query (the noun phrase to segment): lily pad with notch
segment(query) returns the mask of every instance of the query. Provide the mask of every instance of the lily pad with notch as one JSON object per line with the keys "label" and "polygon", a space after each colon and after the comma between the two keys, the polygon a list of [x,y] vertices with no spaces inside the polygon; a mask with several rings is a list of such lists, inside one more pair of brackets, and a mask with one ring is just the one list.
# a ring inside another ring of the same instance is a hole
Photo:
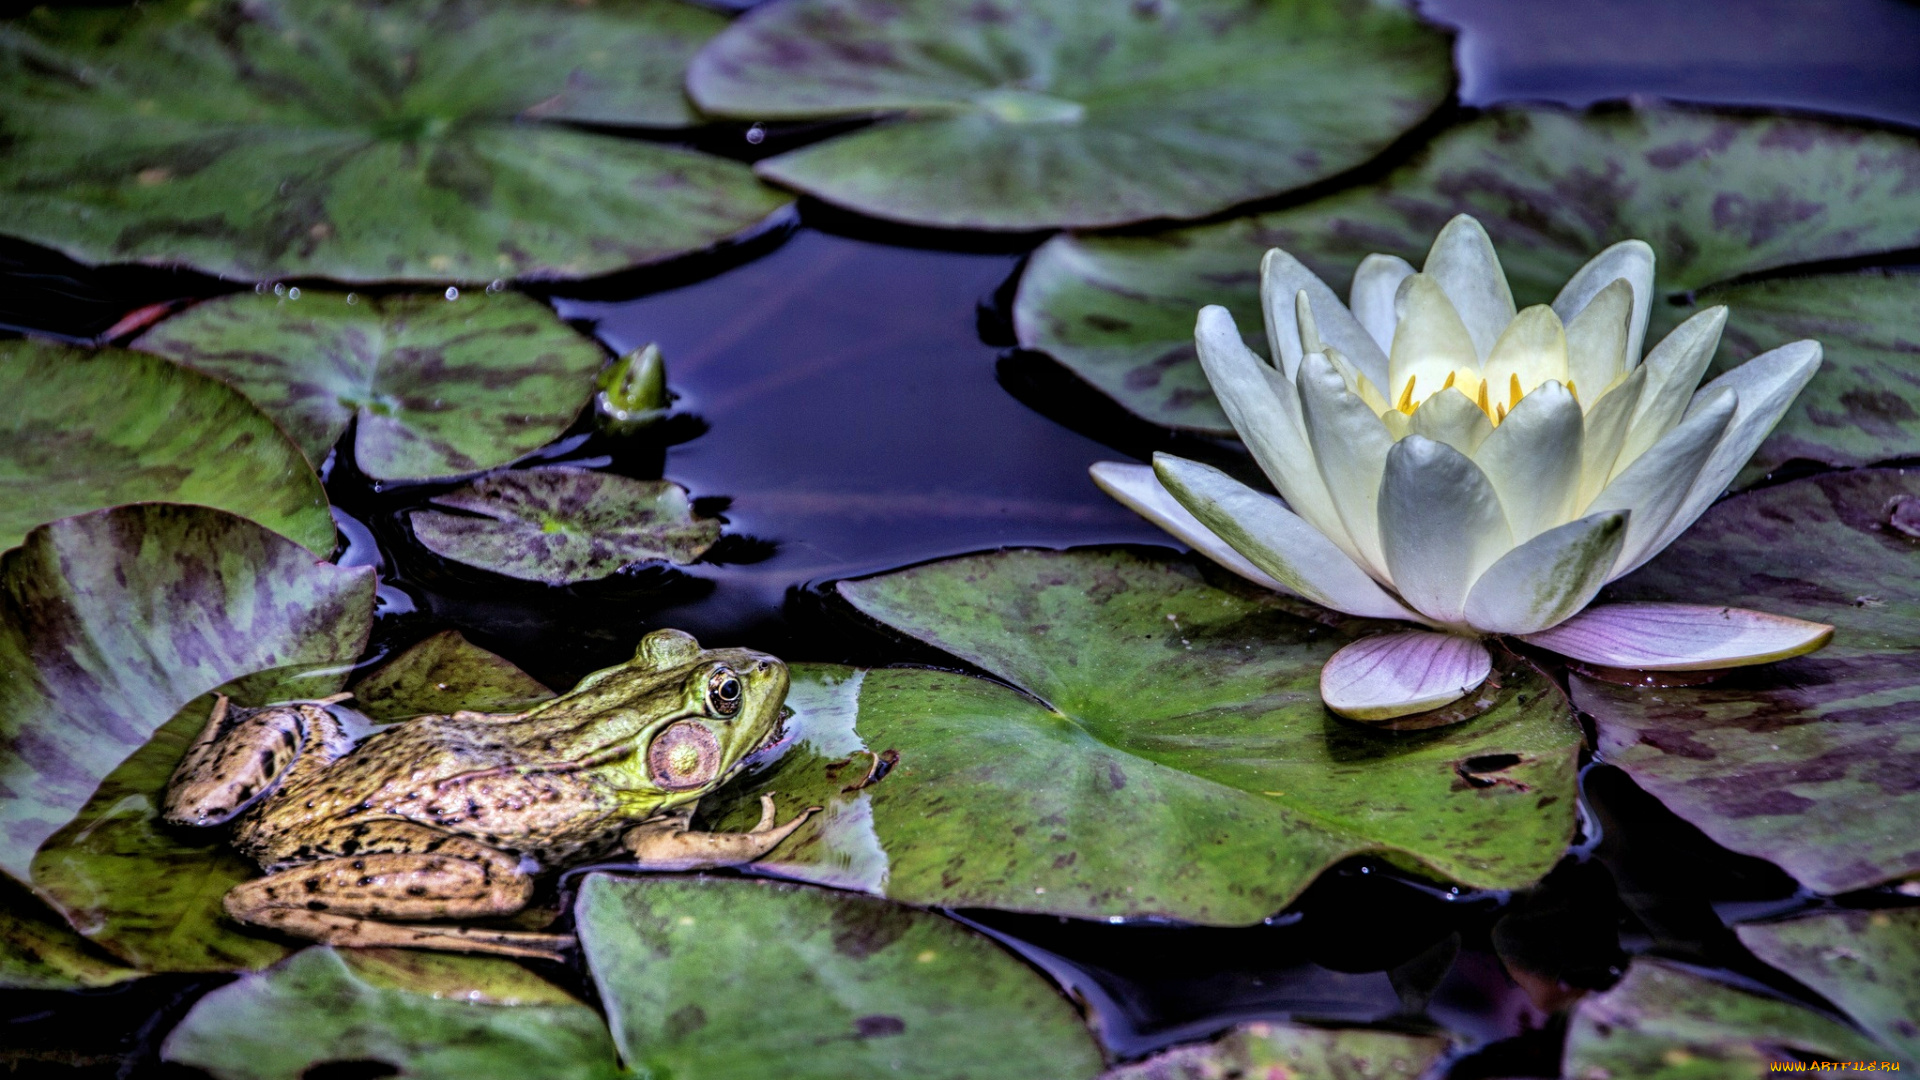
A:
{"label": "lily pad with notch", "polygon": [[[1061,235],[1038,248],[1023,275],[1013,309],[1019,344],[1047,353],[1135,414],[1163,426],[1220,434],[1232,433],[1192,352],[1195,316],[1208,303],[1229,307],[1250,346],[1266,351],[1259,298],[1260,257],[1276,245],[1298,258],[1344,297],[1357,264],[1369,253],[1391,253],[1420,266],[1436,234],[1455,213],[1473,213],[1490,233],[1519,304],[1546,303],[1585,261],[1614,242],[1637,237],[1654,247],[1660,293],[1672,293],[1801,263],[1878,254],[1920,246],[1920,140],[1907,133],[1802,117],[1745,115],[1690,108],[1604,108],[1581,114],[1555,109],[1510,107],[1492,110],[1452,128],[1379,182],[1348,189],[1288,209],[1140,236]],[[1869,302],[1850,317],[1868,324],[1859,346],[1869,350],[1904,331],[1881,320],[1899,306]],[[1752,323],[1758,348],[1785,343],[1793,329]],[[1678,321],[1676,312],[1656,303],[1650,344]],[[1787,303],[1797,285],[1782,282],[1767,303]],[[1830,333],[1829,349],[1851,349],[1851,336]],[[1818,400],[1816,395],[1789,415],[1787,431]]]}
{"label": "lily pad with notch", "polygon": [[90,350],[30,339],[0,342],[0,398],[9,404],[0,413],[0,550],[16,546],[33,526],[63,517],[127,503],[160,501],[205,505],[245,517],[298,542],[320,557],[331,555],[336,537],[322,484],[300,451],[271,419],[239,393],[219,381],[159,358],[114,348]]}
{"label": "lily pad with notch", "polygon": [[1213,925],[1251,925],[1284,907],[1331,864],[1355,854],[1376,853],[1427,874],[1482,888],[1517,888],[1540,878],[1558,860],[1574,830],[1574,768],[1581,737],[1567,702],[1546,678],[1512,655],[1501,658],[1483,713],[1449,728],[1388,732],[1339,720],[1321,706],[1316,685],[1321,663],[1367,624],[1320,625],[1287,600],[1229,579],[1210,584],[1192,565],[1119,550],[1011,551],[943,561],[839,586],[856,608],[1005,682],[934,670],[796,666],[790,748],[779,760],[703,801],[703,812],[725,829],[751,825],[758,793],[825,809],[755,869],[920,904],[987,907],[1085,917],[1162,916]]}
{"label": "lily pad with notch", "polygon": [[0,788],[11,794],[0,802],[0,869],[26,883],[35,851],[85,807],[102,781],[192,700],[238,677],[276,667],[334,668],[340,681],[363,649],[372,624],[373,571],[318,563],[310,551],[257,525],[214,509],[167,504],[137,504],[65,518],[33,530],[22,545],[0,556]]}
{"label": "lily pad with notch", "polygon": [[576,418],[594,394],[593,377],[606,359],[600,347],[562,323],[547,306],[519,294],[407,295],[371,296],[303,290],[296,299],[267,293],[231,295],[197,305],[141,336],[133,345],[213,376],[239,389],[285,427],[313,463],[320,463],[353,423],[355,463],[376,481],[450,477],[502,465],[559,437]]}
{"label": "lily pad with notch", "polygon": [[1452,87],[1448,37],[1401,3],[1328,0],[1251,4],[1206,0],[1081,0],[875,3],[870,0],[788,0],[752,10],[704,48],[689,67],[688,89],[696,104],[713,115],[760,120],[817,120],[880,117],[878,123],[759,162],[760,175],[838,205],[884,219],[947,228],[1022,230],[1194,217],[1327,178],[1367,161],[1442,105]]}
{"label": "lily pad with notch", "polygon": [[1287,1023],[1257,1022],[1237,1026],[1211,1042],[1174,1047],[1139,1062],[1116,1067],[1103,1075],[1102,1080],[1199,1080],[1216,1077],[1266,1077],[1293,1080],[1414,1080],[1425,1075],[1448,1049],[1448,1038],[1378,1030],[1321,1028]]}
{"label": "lily pad with notch", "polygon": [[604,578],[633,563],[662,559],[682,565],[695,561],[720,538],[721,521],[695,516],[686,490],[665,480],[642,480],[565,466],[545,466],[493,474],[431,499],[432,505],[465,512],[459,515],[432,510],[415,511],[409,518],[416,538],[434,553],[461,563],[524,580],[558,585]]}
{"label": "lily pad with notch", "polygon": [[951,1080],[989,1076],[1006,1080],[1090,1080],[1100,1071],[1101,1057],[1078,1011],[1037,972],[990,940],[948,919],[874,899],[783,883],[703,878],[631,879],[594,873],[581,887],[575,915],[582,946],[624,1061],[638,1073],[659,1076],[780,1076],[798,1080],[884,1075],[914,1080]]}
{"label": "lily pad with notch", "polygon": [[623,0],[584,7],[555,0],[413,0],[369,6],[306,0],[169,0],[127,8],[39,9],[0,26],[0,93],[9,103],[10,151],[0,163],[0,229],[88,263],[135,262],[187,266],[230,278],[323,277],[345,282],[405,280],[468,283],[597,275],[702,249],[751,229],[787,201],[738,163],[689,150],[529,120],[537,118],[677,127],[692,120],[676,92],[685,55],[721,20],[667,0]]}
{"label": "lily pad with notch", "polygon": [[1734,605],[1829,623],[1837,627],[1831,644],[1815,654],[1736,672],[1708,685],[1653,688],[1620,686],[1577,675],[1570,680],[1575,703],[1595,719],[1599,755],[1723,847],[1771,861],[1814,891],[1839,894],[1920,873],[1920,667],[1914,663],[1914,642],[1920,641],[1920,543],[1888,524],[1894,504],[1920,493],[1920,470],[1857,470],[1802,479],[1723,500],[1655,560],[1610,587],[1608,598]]}

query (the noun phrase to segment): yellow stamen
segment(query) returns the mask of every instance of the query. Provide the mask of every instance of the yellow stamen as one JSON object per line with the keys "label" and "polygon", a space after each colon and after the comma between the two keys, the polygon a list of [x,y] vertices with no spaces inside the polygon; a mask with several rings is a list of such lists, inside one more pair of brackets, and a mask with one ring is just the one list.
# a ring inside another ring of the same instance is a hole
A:
{"label": "yellow stamen", "polygon": [[1577,389],[1573,380],[1569,379],[1566,384],[1566,388],[1577,404],[1579,403],[1579,399]]}
{"label": "yellow stamen", "polygon": [[1450,371],[1443,385],[1442,390],[1448,389],[1453,387],[1455,383],[1457,372]]}
{"label": "yellow stamen", "polygon": [[1479,384],[1477,400],[1477,407],[1492,420],[1492,410],[1489,403],[1488,383],[1483,381]]}
{"label": "yellow stamen", "polygon": [[1509,409],[1517,407],[1523,395],[1520,382],[1516,373],[1510,375],[1510,394]]}
{"label": "yellow stamen", "polygon": [[1410,415],[1414,410],[1414,406],[1412,397],[1417,376],[1410,376],[1396,405],[1399,412]]}
{"label": "yellow stamen", "polygon": [[1495,408],[1494,424],[1497,425],[1503,421],[1508,411],[1505,406],[1496,403]]}

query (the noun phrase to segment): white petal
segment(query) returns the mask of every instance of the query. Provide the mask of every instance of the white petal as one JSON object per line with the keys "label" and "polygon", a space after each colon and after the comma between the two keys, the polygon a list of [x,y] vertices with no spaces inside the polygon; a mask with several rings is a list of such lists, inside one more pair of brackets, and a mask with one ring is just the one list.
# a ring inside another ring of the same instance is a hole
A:
{"label": "white petal", "polygon": [[1396,324],[1395,299],[1402,281],[1416,271],[1407,261],[1397,256],[1370,253],[1357,267],[1350,290],[1349,305],[1352,313],[1378,345],[1383,355],[1390,353]]}
{"label": "white petal", "polygon": [[1614,468],[1615,475],[1635,460],[1679,422],[1717,348],[1727,316],[1726,306],[1717,306],[1695,314],[1667,335],[1646,359],[1647,382]]}
{"label": "white petal", "polygon": [[1382,582],[1391,582],[1380,547],[1378,504],[1381,476],[1393,439],[1381,419],[1356,396],[1324,356],[1310,353],[1303,361],[1298,382],[1300,402],[1314,461],[1341,522],[1359,556],[1356,560]]}
{"label": "white petal", "polygon": [[1573,504],[1573,513],[1582,513],[1612,476],[1634,414],[1648,378],[1648,365],[1639,365],[1619,384],[1585,409],[1580,485]]}
{"label": "white petal", "polygon": [[1570,521],[1579,489],[1584,418],[1576,399],[1562,386],[1552,381],[1528,393],[1471,455],[1496,490],[1516,544]]}
{"label": "white petal", "polygon": [[1394,445],[1387,457],[1379,494],[1380,539],[1391,580],[1404,601],[1429,617],[1448,624],[1461,624],[1468,590],[1487,568],[1514,546],[1498,497],[1486,476],[1473,461],[1453,448],[1418,435],[1410,435]]}
{"label": "white petal", "polygon": [[1571,277],[1551,305],[1564,322],[1572,322],[1595,296],[1615,279],[1626,279],[1633,290],[1634,300],[1626,347],[1627,362],[1631,365],[1639,362],[1650,315],[1654,284],[1655,257],[1652,249],[1641,240],[1626,240],[1604,249]]}
{"label": "white petal", "polygon": [[1154,468],[1162,485],[1201,524],[1294,593],[1327,607],[1358,616],[1420,621],[1417,616],[1392,597],[1329,540],[1274,499],[1243,484],[1216,468],[1164,454],[1156,454]]}
{"label": "white petal", "polygon": [[1570,378],[1578,392],[1590,400],[1610,386],[1633,365],[1627,354],[1627,337],[1632,324],[1634,295],[1630,284],[1623,279],[1616,279],[1598,293],[1576,317],[1566,323]]}
{"label": "white petal", "polygon": [[1390,401],[1397,402],[1406,394],[1409,379],[1414,380],[1414,401],[1439,391],[1450,375],[1458,371],[1479,372],[1480,363],[1474,344],[1454,305],[1434,279],[1424,274],[1416,274],[1404,280],[1398,302],[1399,320],[1390,357],[1387,383],[1382,388]]}
{"label": "white petal", "polygon": [[1322,699],[1336,714],[1362,721],[1385,720],[1433,709],[1465,696],[1484,682],[1491,671],[1491,657],[1483,643],[1470,637],[1427,631],[1406,631],[1363,638],[1340,649],[1323,667],[1320,683]]}
{"label": "white petal", "polygon": [[1542,533],[1503,556],[1480,577],[1469,594],[1466,609],[1467,622],[1476,630],[1493,633],[1528,634],[1556,625],[1583,609],[1606,582],[1625,536],[1628,515],[1623,511],[1593,515]]}
{"label": "white petal", "polygon": [[1294,385],[1245,346],[1230,314],[1223,307],[1209,306],[1200,311],[1195,330],[1196,350],[1206,375],[1229,420],[1258,463],[1295,512],[1352,554],[1358,550],[1348,536],[1314,461]]}
{"label": "white petal", "polygon": [[1737,410],[1737,399],[1731,391],[1717,391],[1636,461],[1618,474],[1587,508],[1588,514],[1621,509],[1632,513],[1626,540],[1611,576],[1618,578],[1660,550],[1659,536],[1681,507]]}
{"label": "white petal", "polygon": [[1482,410],[1456,388],[1447,388],[1426,399],[1409,418],[1409,430],[1450,446],[1471,458],[1494,429],[1491,421]]}
{"label": "white petal", "polygon": [[1817,341],[1803,340],[1769,351],[1722,375],[1701,389],[1700,396],[1731,390],[1737,397],[1739,407],[1680,508],[1670,519],[1652,548],[1641,559],[1649,558],[1674,540],[1716,500],[1818,370],[1822,361],[1822,346]]}
{"label": "white petal", "polygon": [[1568,341],[1560,319],[1546,305],[1536,305],[1519,313],[1500,336],[1482,366],[1490,400],[1510,410],[1516,407],[1518,397],[1549,381],[1564,383],[1568,380]]}
{"label": "white petal", "polygon": [[1436,280],[1453,305],[1472,340],[1478,358],[1488,357],[1496,341],[1514,317],[1516,308],[1505,275],[1492,244],[1480,222],[1463,213],[1450,220],[1436,238],[1421,271]]}
{"label": "white petal", "polygon": [[1318,276],[1282,250],[1270,249],[1261,262],[1261,294],[1270,346],[1277,365],[1292,379],[1306,350],[1302,348],[1295,308],[1297,294],[1306,291],[1321,340],[1341,351],[1363,372],[1379,383],[1387,374],[1386,354],[1334,293]]}
{"label": "white petal", "polygon": [[1117,462],[1098,462],[1090,466],[1089,472],[1096,485],[1120,502],[1233,573],[1260,586],[1282,592],[1293,592],[1250,562],[1225,541],[1204,526],[1163,487],[1150,466]]}
{"label": "white petal", "polygon": [[1745,609],[1673,603],[1623,603],[1595,606],[1544,632],[1528,635],[1525,641],[1580,661],[1610,667],[1644,670],[1708,670],[1764,663],[1809,653],[1822,647],[1832,638],[1833,626]]}

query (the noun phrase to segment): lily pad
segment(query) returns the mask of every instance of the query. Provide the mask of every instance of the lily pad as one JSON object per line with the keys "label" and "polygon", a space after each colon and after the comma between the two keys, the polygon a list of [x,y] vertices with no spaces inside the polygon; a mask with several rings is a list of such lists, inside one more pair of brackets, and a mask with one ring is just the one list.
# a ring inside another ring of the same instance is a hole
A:
{"label": "lily pad", "polygon": [[1705,687],[1626,688],[1578,676],[1572,679],[1573,700],[1597,723],[1598,754],[1720,845],[1773,862],[1816,892],[1838,893],[1920,873],[1920,665],[1914,664],[1914,643],[1920,640],[1920,543],[1886,525],[1890,500],[1920,494],[1920,470],[1860,470],[1803,479],[1730,498],[1712,509],[1668,550],[1609,590],[1607,598],[1727,604],[1829,623],[1837,627],[1832,644],[1816,654],[1738,672]]}
{"label": "lily pad", "polygon": [[1239,1026],[1213,1042],[1174,1048],[1137,1063],[1118,1067],[1105,1074],[1101,1080],[1216,1080],[1223,1077],[1272,1077],[1290,1080],[1418,1080],[1448,1049],[1447,1038],[1358,1029],[1324,1029],[1291,1024],[1258,1022]]}
{"label": "lily pad", "polygon": [[685,50],[713,21],[666,3],[575,4],[497,0],[413,0],[370,6],[303,0],[173,0],[129,8],[40,10],[0,27],[0,93],[8,102],[9,152],[0,164],[0,229],[84,261],[183,264],[241,281],[283,276],[474,283],[596,275],[710,246],[757,224],[785,201],[738,163],[686,150],[533,122],[528,117],[678,125],[689,118],[667,98]]}
{"label": "lily pad", "polygon": [[[1685,291],[1765,269],[1920,246],[1920,140],[1905,134],[1806,118],[1748,116],[1681,108],[1609,109],[1582,115],[1557,109],[1498,109],[1455,127],[1378,183],[1346,190],[1293,208],[1192,228],[1139,236],[1058,236],[1036,251],[1021,281],[1013,315],[1020,345],[1048,353],[1135,414],[1162,425],[1221,434],[1231,433],[1193,354],[1193,323],[1200,306],[1228,306],[1250,344],[1264,351],[1258,269],[1263,251],[1278,245],[1296,256],[1344,296],[1355,267],[1369,252],[1395,254],[1419,265],[1440,228],[1456,213],[1472,213],[1488,228],[1519,304],[1546,303],[1583,262],[1613,242],[1640,237],[1656,250],[1659,291]],[[1654,342],[1676,314],[1656,304]]]}
{"label": "lily pad", "polygon": [[1764,961],[1787,972],[1845,1010],[1887,1048],[1903,1056],[1907,1062],[1920,1066],[1920,907],[1890,910],[1841,910],[1772,923],[1737,926],[1738,939]]}
{"label": "lily pad", "polygon": [[1574,829],[1574,763],[1581,737],[1564,698],[1530,666],[1506,656],[1477,717],[1445,730],[1389,733],[1345,722],[1325,711],[1316,690],[1319,665],[1363,626],[1339,630],[1308,621],[1276,595],[1226,581],[1209,585],[1191,566],[1120,551],[1023,551],[960,558],[839,586],[857,608],[1013,684],[932,670],[796,667],[789,731],[797,744],[773,766],[702,801],[723,828],[750,825],[763,791],[786,803],[827,807],[755,869],[930,905],[977,906],[1091,917],[1160,915],[1219,926],[1253,924],[1285,906],[1325,868],[1347,856],[1371,851],[1466,885],[1512,889],[1539,879],[1560,856]]}
{"label": "lily pad", "polygon": [[1833,465],[1859,466],[1920,455],[1920,317],[1920,274],[1868,272],[1784,279],[1712,289],[1698,296],[1696,306],[1723,304],[1731,307],[1722,346],[1708,379],[1777,345],[1808,337],[1824,343],[1824,366],[1745,468],[1737,484],[1749,483],[1792,459],[1802,458]]}
{"label": "lily pad", "polygon": [[0,869],[26,882],[33,852],[83,808],[103,780],[194,698],[245,674],[277,667],[351,665],[366,643],[373,613],[373,572],[318,563],[309,551],[248,521],[211,509],[167,504],[139,504],[69,517],[35,529],[20,547],[0,555],[0,792]]}
{"label": "lily pad", "polygon": [[1221,0],[1082,0],[872,3],[867,0],[791,0],[750,11],[700,52],[688,70],[688,90],[702,110],[752,120],[883,116],[881,123],[760,162],[759,174],[822,199],[882,218],[943,227],[1016,230],[1197,216],[1332,176],[1370,159],[1443,103],[1452,85],[1448,37],[1399,3],[1331,0],[1252,5]]}
{"label": "lily pad", "polygon": [[355,462],[366,475],[382,480],[446,477],[499,466],[549,442],[566,430],[594,394],[593,376],[606,358],[598,346],[562,324],[548,307],[519,294],[401,295],[374,297],[307,291],[294,298],[242,293],[201,303],[144,334],[134,345],[214,376],[236,387],[282,424],[315,464],[321,461],[353,422]]}
{"label": "lily pad", "polygon": [[945,918],[862,897],[779,883],[695,878],[641,880],[594,874],[582,886],[575,913],[581,941],[623,1059],[642,1076],[784,1077],[793,1080],[835,1080],[856,1076],[896,1076],[908,1080],[1091,1078],[1100,1071],[1100,1056],[1078,1012],[1036,972],[995,944]]}
{"label": "lily pad", "polygon": [[445,630],[420,641],[355,684],[353,706],[375,721],[395,721],[426,714],[449,714],[462,709],[484,712],[516,712],[555,696],[551,690],[502,657],[468,642],[457,630]]}
{"label": "lily pad", "polygon": [[160,501],[206,505],[243,516],[299,542],[323,558],[334,550],[334,528],[320,481],[287,436],[245,397],[219,381],[160,359],[119,349],[87,350],[33,340],[0,342],[0,445],[0,549],[16,546],[32,527],[62,517],[126,503]]}
{"label": "lily pad", "polygon": [[71,990],[110,985],[138,975],[137,971],[118,963],[82,937],[18,883],[0,877],[0,989]]}
{"label": "lily pad", "polygon": [[603,578],[634,562],[663,559],[682,565],[694,561],[719,539],[722,524],[716,519],[694,517],[686,490],[663,480],[640,480],[561,465],[497,473],[431,499],[434,505],[467,512],[461,516],[423,509],[409,516],[414,534],[429,550],[455,561],[520,579],[558,585]]}
{"label": "lily pad", "polygon": [[1622,981],[1606,993],[1584,999],[1572,1015],[1564,1053],[1562,1075],[1572,1080],[1602,1080],[1631,1077],[1641,1080],[1709,1080],[1721,1077],[1767,1075],[1768,1063],[1793,1060],[1796,1054],[1828,1061],[1885,1061],[1886,1052],[1846,1025],[1798,1004],[1726,985],[1671,962],[1636,958]]}
{"label": "lily pad", "polygon": [[347,959],[329,948],[309,948],[271,971],[246,976],[203,997],[162,1044],[162,1058],[202,1068],[223,1080],[292,1080],[321,1074],[321,1063],[363,1063],[354,1075],[391,1075],[373,1070],[376,1062],[417,1080],[524,1080],[527,1076],[567,1080],[616,1080],[623,1075],[603,1020],[592,1009],[551,989],[533,1000],[511,1006],[481,1003],[504,992],[518,999],[533,976],[508,960],[474,957],[435,957],[429,970],[412,973],[383,957]]}

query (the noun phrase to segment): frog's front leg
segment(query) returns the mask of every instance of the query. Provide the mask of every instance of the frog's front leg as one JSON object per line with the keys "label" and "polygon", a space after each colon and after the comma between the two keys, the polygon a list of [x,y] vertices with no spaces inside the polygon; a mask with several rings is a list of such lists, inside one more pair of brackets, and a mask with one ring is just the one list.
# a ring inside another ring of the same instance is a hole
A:
{"label": "frog's front leg", "polygon": [[392,822],[383,824],[361,841],[370,849],[401,847],[407,850],[374,850],[297,865],[235,886],[225,895],[224,906],[234,919],[337,946],[426,948],[556,959],[573,940],[565,935],[411,923],[423,919],[452,919],[510,915],[526,905],[535,883],[516,857],[473,840],[412,823]]}
{"label": "frog's front leg", "polygon": [[634,854],[644,869],[680,871],[742,865],[763,857],[796,830],[821,807],[809,807],[783,825],[775,826],[775,805],[771,795],[761,795],[762,814],[757,826],[746,832],[703,832],[690,829],[693,808],[689,806],[666,815],[649,819],[625,831],[621,843]]}
{"label": "frog's front leg", "polygon": [[202,733],[191,744],[169,780],[162,815],[170,823],[205,827],[229,821],[269,792],[293,771],[323,767],[352,749],[352,740],[324,706],[351,696],[343,694],[324,699],[251,708],[232,706],[226,695],[219,695]]}

